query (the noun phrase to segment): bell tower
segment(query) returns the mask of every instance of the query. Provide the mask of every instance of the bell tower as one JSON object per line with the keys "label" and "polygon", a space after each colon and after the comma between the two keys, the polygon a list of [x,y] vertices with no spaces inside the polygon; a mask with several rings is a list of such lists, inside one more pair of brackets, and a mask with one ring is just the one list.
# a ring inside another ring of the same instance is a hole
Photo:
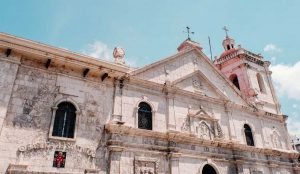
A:
{"label": "bell tower", "polygon": [[240,46],[235,47],[235,41],[228,34],[228,30],[225,26],[223,29],[225,30],[226,36],[222,43],[223,45],[224,51],[214,62],[218,69],[231,81],[233,86],[239,90],[244,98],[252,104],[258,108],[274,114],[281,114],[280,105],[276,96],[272,82],[271,75],[271,71],[269,70],[270,62],[265,60],[260,54],[256,54],[249,51],[245,49]]}
{"label": "bell tower", "polygon": [[225,27],[223,27],[223,31],[224,30],[226,34],[226,38],[224,39],[222,43],[223,47],[225,50],[226,51],[233,49],[234,49],[235,43],[234,39],[232,39],[228,36],[228,32],[229,30]]}

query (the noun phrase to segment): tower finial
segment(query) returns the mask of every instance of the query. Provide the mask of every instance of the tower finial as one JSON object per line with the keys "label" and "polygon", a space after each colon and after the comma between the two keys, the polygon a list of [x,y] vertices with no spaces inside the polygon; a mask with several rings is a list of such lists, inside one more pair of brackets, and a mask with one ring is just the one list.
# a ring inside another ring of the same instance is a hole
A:
{"label": "tower finial", "polygon": [[183,33],[187,33],[188,39],[189,40],[191,40],[190,35],[190,34],[194,34],[194,32],[191,32],[189,27],[188,26],[186,27],[187,31]]}
{"label": "tower finial", "polygon": [[234,48],[235,43],[234,39],[230,38],[228,34],[228,30],[229,31],[225,25],[222,29],[224,30],[226,34],[226,38],[224,39],[222,45],[223,43],[223,46],[226,51]]}
{"label": "tower finial", "polygon": [[228,35],[228,31],[229,31],[225,25],[222,29],[224,30],[226,34],[226,38],[230,37]]}

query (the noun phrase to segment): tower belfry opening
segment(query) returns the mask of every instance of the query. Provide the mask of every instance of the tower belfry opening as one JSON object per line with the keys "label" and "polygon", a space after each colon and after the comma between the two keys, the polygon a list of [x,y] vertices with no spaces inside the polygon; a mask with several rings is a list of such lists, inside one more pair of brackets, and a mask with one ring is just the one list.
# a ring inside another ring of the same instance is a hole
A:
{"label": "tower belfry opening", "polygon": [[[222,44],[224,50],[220,56],[213,62],[219,70],[234,84],[234,86],[240,90],[241,94],[247,98],[247,100],[251,101],[256,107],[266,109],[271,107],[273,113],[281,114],[280,105],[277,99],[274,89],[272,82],[271,84],[270,69],[269,71],[270,62],[265,60],[264,57],[259,54],[254,53],[244,48],[239,45],[235,48],[235,40],[229,36],[228,31],[229,31],[226,27],[222,27],[226,34]],[[266,105],[268,102],[269,106]]]}
{"label": "tower belfry opening", "polygon": [[229,31],[226,27],[223,27],[224,32],[225,30],[226,36],[226,37],[223,41],[223,46],[226,52],[227,51],[233,49],[234,49],[235,42],[234,39],[230,38],[228,34],[228,30]]}

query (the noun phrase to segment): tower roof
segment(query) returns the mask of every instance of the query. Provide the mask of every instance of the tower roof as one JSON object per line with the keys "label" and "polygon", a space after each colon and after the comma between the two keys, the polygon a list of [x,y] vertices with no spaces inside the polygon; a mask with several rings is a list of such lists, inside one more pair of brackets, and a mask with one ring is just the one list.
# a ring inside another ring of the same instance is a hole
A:
{"label": "tower roof", "polygon": [[193,41],[190,39],[186,39],[185,41],[181,43],[177,49],[179,52],[185,50],[195,48],[201,50],[202,50],[202,46],[201,48],[200,43]]}

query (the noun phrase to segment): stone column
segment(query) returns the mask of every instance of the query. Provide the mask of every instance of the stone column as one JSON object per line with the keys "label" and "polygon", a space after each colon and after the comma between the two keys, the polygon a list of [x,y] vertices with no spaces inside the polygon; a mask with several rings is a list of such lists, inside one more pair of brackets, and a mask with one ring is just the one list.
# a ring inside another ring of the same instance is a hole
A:
{"label": "stone column", "polygon": [[115,122],[121,122],[122,120],[122,99],[123,89],[124,83],[123,85],[123,80],[115,80],[114,93],[114,101],[113,108],[112,121]]}
{"label": "stone column", "polygon": [[170,94],[167,94],[166,97],[167,103],[166,101],[167,105],[167,112],[168,118],[167,129],[170,130],[176,131],[176,121],[175,117],[174,102],[174,96]]}
{"label": "stone column", "polygon": [[264,123],[260,115],[259,117],[261,128],[262,138],[262,142],[264,149],[266,147],[266,143],[265,139],[266,135],[265,137]]}
{"label": "stone column", "polygon": [[12,96],[13,88],[14,87],[17,74],[20,62],[20,57],[13,57],[14,55],[7,57],[0,55],[0,67],[1,67],[0,71],[1,75],[0,78],[0,82],[5,82],[5,84],[1,85],[0,84],[0,89],[2,96],[0,99],[0,136],[2,131],[2,130],[5,118],[6,118],[8,107],[9,104],[12,99],[11,96]]}
{"label": "stone column", "polygon": [[[283,121],[283,126],[285,130],[285,139],[286,143],[285,141],[286,147],[288,150],[293,150],[293,148],[290,142],[291,142],[290,135],[289,137],[287,126],[287,122],[286,124],[288,117],[285,115],[283,115],[284,123]],[[296,147],[295,150],[297,150]]]}
{"label": "stone column", "polygon": [[120,162],[123,149],[122,147],[118,146],[110,146],[109,148],[110,152],[109,163],[110,163],[109,166],[109,174],[121,174],[120,169]]}
{"label": "stone column", "polygon": [[180,153],[171,153],[169,156],[169,157],[170,173],[173,174],[180,174],[179,163],[179,159],[181,155]]}
{"label": "stone column", "polygon": [[231,114],[232,116],[232,104],[231,102],[227,102],[225,105],[225,111],[228,117],[228,128],[229,136],[229,140],[232,140],[234,138],[235,140],[236,136],[234,126],[233,124]]}

